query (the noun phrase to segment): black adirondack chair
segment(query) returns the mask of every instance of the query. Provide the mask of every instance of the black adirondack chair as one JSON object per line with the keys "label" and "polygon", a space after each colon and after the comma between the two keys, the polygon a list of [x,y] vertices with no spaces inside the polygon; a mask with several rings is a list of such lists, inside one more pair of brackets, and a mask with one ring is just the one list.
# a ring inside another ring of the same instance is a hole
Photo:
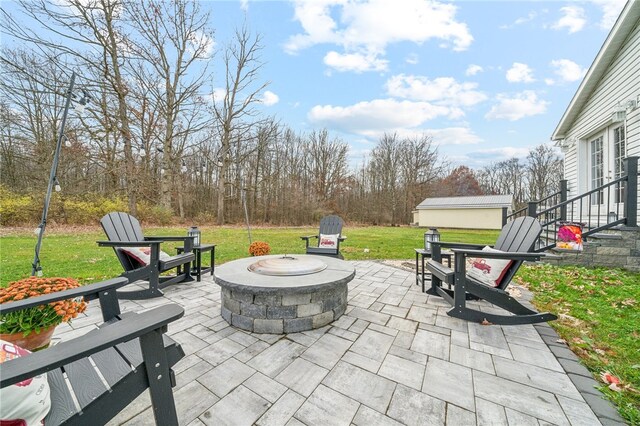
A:
{"label": "black adirondack chair", "polygon": [[[346,240],[346,237],[341,234],[344,221],[338,216],[332,214],[321,219],[320,223],[319,232],[317,235],[305,236],[299,237],[306,242],[306,254],[329,256],[344,259],[340,251],[340,242]],[[335,248],[327,247],[319,247],[320,243],[320,235],[338,235],[336,246]],[[314,246],[311,245],[309,240],[313,238],[317,239],[317,244]]]}
{"label": "black adirondack chair", "polygon": [[[543,254],[530,252],[541,232],[541,224],[533,217],[521,217],[507,224],[502,230],[493,248],[505,253],[497,253],[482,251],[483,245],[441,242],[432,242],[432,259],[428,261],[427,267],[432,274],[432,284],[427,293],[443,297],[454,307],[447,314],[453,317],[479,322],[487,321],[494,324],[512,325],[517,324],[527,324],[555,320],[556,316],[549,313],[539,313],[524,306],[504,291],[523,262],[540,260]],[[493,259],[504,259],[512,261],[496,287],[491,287],[468,275],[466,269],[466,257]],[[483,299],[515,315],[503,315],[480,311],[466,306],[468,299]],[[455,255],[454,270],[441,264],[441,248],[450,248]],[[453,291],[442,287],[443,282],[449,286],[453,285]]]}
{"label": "black adirondack chair", "polygon": [[[107,246],[113,248],[124,270],[122,276],[128,278],[130,282],[138,280],[149,280],[149,288],[142,290],[118,291],[118,297],[124,299],[143,299],[162,296],[161,289],[173,283],[193,280],[190,274],[190,263],[196,258],[192,252],[194,236],[172,236],[144,237],[139,221],[134,217],[124,212],[113,212],[104,216],[100,222],[103,229],[109,241],[98,241],[98,246]],[[166,241],[181,241],[184,245],[184,253],[171,257],[167,260],[160,260],[160,244]],[[148,265],[141,265],[120,248],[123,247],[150,247],[150,261]],[[170,276],[159,276],[162,273],[173,269],[177,268],[180,272]]]}
{"label": "black adirondack chair", "polygon": [[79,297],[99,301],[105,323],[81,337],[59,343],[49,348],[18,358],[3,363],[0,378],[0,387],[6,387],[46,372],[51,391],[51,409],[45,420],[45,425],[104,425],[149,387],[156,425],[178,425],[172,389],[175,384],[175,377],[171,368],[185,355],[180,345],[164,334],[169,323],[183,316],[184,311],[179,305],[169,304],[138,314],[121,314],[115,290],[127,283],[126,278],[118,278],[77,288],[0,305],[0,313],[7,313],[56,301]]}

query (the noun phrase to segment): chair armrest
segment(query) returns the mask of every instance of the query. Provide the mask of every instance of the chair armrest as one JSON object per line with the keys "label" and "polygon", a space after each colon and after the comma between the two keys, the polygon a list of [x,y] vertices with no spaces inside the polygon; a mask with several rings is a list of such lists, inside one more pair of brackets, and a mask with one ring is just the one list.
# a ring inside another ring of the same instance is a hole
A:
{"label": "chair armrest", "polygon": [[311,238],[316,238],[317,240],[318,236],[319,235],[311,235],[309,236],[301,236],[300,238],[303,240],[307,240],[307,241]]}
{"label": "chair armrest", "polygon": [[113,291],[127,284],[129,280],[123,277],[119,277],[110,280],[99,282],[76,288],[25,299],[23,300],[0,304],[0,314],[4,314],[36,306],[42,305],[61,300],[65,300],[83,296],[87,301],[98,299],[100,293]]}
{"label": "chair armrest", "polygon": [[466,256],[477,257],[481,258],[504,259],[512,260],[531,261],[537,261],[546,255],[542,253],[514,252],[505,252],[501,253],[491,252],[479,250],[475,250],[455,249],[455,248],[451,250],[456,254],[462,254]]}
{"label": "chair armrest", "polygon": [[443,248],[447,248],[454,249],[452,248],[465,249],[481,249],[488,245],[484,244],[461,243],[457,242],[447,242],[439,241],[437,242],[431,242],[432,245],[437,245]]}
{"label": "chair armrest", "polygon": [[145,246],[160,245],[161,241],[97,241],[98,246],[119,247],[132,247]]}
{"label": "chair armrest", "polygon": [[338,239],[338,241],[342,242],[343,241],[347,239],[347,236],[340,236]]}
{"label": "chair armrest", "polygon": [[194,240],[196,236],[145,236],[145,241],[185,241],[189,239]]}
{"label": "chair armrest", "polygon": [[48,349],[36,352],[24,357],[14,359],[3,363],[0,381],[0,387],[5,387],[54,369],[121,343],[129,341],[159,329],[165,332],[167,324],[183,316],[184,310],[177,304],[168,304],[137,315],[126,316],[121,320],[90,332],[85,335],[68,341],[62,342]]}

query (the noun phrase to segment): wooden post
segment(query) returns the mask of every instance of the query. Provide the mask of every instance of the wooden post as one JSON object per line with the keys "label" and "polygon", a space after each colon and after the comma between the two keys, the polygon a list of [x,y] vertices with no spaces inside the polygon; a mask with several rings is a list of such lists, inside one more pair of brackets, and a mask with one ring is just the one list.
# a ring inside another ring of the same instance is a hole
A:
{"label": "wooden post", "polygon": [[625,159],[625,169],[627,174],[626,197],[624,208],[625,209],[626,225],[632,227],[638,226],[637,220],[638,212],[638,157],[629,157]]}
{"label": "wooden post", "polygon": [[507,207],[503,207],[502,210],[502,224],[503,228],[505,226],[507,222],[507,218],[508,212],[507,213],[508,208]]}
{"label": "wooden post", "polygon": [[528,216],[536,218],[537,216],[537,202],[533,201],[529,202],[528,201],[527,216]]}

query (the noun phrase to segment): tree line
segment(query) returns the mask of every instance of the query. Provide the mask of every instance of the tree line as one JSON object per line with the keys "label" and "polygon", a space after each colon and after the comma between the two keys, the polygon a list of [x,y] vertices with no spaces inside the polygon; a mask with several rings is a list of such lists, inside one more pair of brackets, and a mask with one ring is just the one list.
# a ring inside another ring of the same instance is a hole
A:
{"label": "tree line", "polygon": [[[407,224],[413,210],[425,197],[512,193],[519,204],[554,191],[562,173],[561,161],[547,144],[532,149],[526,160],[510,159],[475,171],[463,166],[452,169],[428,134],[405,137],[392,133],[382,135],[365,159],[355,166],[350,160],[348,144],[322,128],[301,134],[273,117],[262,116],[257,108],[269,83],[261,79],[263,39],[243,25],[236,30],[233,39],[214,53],[210,15],[200,9],[198,2],[186,0],[68,0],[63,3],[44,0],[19,1],[21,20],[2,8],[2,31],[20,43],[1,47],[3,77],[0,81],[0,120],[1,180],[3,187],[18,194],[44,192],[70,75],[74,70],[79,74],[80,86],[92,98],[86,111],[67,123],[61,162],[56,176],[66,196],[85,198],[96,196],[123,198],[134,216],[140,202],[157,205],[171,215],[186,219],[193,218],[220,224],[244,221],[245,211],[252,222],[292,225],[314,223],[323,215],[334,212],[351,221],[379,224]],[[218,91],[213,91],[211,61],[220,61],[225,71]],[[37,25],[24,25],[24,17]]]}

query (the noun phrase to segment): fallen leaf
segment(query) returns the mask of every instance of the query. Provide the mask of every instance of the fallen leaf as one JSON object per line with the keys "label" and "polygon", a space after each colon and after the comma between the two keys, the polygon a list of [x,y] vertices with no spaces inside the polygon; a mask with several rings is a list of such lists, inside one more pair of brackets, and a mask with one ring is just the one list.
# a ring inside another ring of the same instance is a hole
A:
{"label": "fallen leaf", "polygon": [[559,343],[567,344],[567,341],[564,339],[557,339],[556,342]]}
{"label": "fallen leaf", "polygon": [[598,354],[602,356],[604,356],[606,354],[604,350],[597,348],[596,347],[595,352]]}
{"label": "fallen leaf", "polygon": [[619,385],[621,383],[620,379],[609,372],[605,371],[600,374],[600,376],[604,383],[615,385]]}
{"label": "fallen leaf", "polygon": [[614,391],[619,392],[622,390],[617,384],[613,383],[608,386],[609,388],[610,389]]}
{"label": "fallen leaf", "polygon": [[485,319],[482,320],[480,324],[483,325],[492,325],[492,323]]}

